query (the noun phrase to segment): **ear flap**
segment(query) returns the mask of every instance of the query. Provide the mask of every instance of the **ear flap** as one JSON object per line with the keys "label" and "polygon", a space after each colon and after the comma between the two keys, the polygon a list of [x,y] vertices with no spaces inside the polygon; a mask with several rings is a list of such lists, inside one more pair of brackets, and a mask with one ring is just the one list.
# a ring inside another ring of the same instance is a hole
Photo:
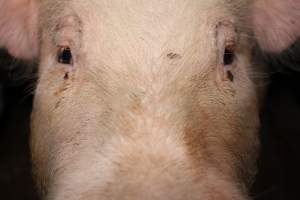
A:
{"label": "ear flap", "polygon": [[258,42],[263,49],[270,52],[279,52],[283,50],[293,43],[300,35],[300,0],[253,0],[254,2],[252,18],[254,33]]}
{"label": "ear flap", "polygon": [[32,59],[38,55],[38,27],[37,23],[38,19],[38,5],[37,0],[0,0],[0,47],[6,48],[11,55],[17,58],[26,59]]}

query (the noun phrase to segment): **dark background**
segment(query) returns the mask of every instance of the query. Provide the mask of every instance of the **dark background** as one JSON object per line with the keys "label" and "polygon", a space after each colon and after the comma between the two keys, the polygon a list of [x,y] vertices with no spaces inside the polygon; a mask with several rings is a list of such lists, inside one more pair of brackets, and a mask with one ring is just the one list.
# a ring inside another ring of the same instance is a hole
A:
{"label": "dark background", "polygon": [[[254,200],[293,200],[300,199],[300,192],[298,188],[300,171],[300,92],[299,88],[300,84],[300,40],[280,55],[266,55],[266,59],[271,69],[271,80],[266,82],[268,89],[267,96],[262,114],[262,123],[261,138],[262,148],[260,158],[258,162],[259,170],[252,192],[252,196]],[[34,89],[35,80],[35,76],[24,63],[20,63],[9,57],[5,51],[0,50],[0,91],[2,86],[3,99],[4,109],[0,117],[0,199],[13,200],[37,200],[31,173],[29,146],[29,122],[32,103],[32,93]]]}

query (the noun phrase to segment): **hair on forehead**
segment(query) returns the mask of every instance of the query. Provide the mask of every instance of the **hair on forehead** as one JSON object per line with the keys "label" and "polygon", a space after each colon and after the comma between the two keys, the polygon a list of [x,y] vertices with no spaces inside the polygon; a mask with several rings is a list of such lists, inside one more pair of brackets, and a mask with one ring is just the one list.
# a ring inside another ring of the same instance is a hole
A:
{"label": "hair on forehead", "polygon": [[80,18],[70,5],[71,1],[73,0],[61,0],[57,1],[49,0],[42,0],[41,3],[40,26],[44,28],[43,29],[47,30],[51,37],[55,37],[58,31],[66,26],[70,26],[75,27],[77,31],[81,31],[82,27],[82,22]]}
{"label": "hair on forehead", "polygon": [[[42,9],[43,10],[42,15],[46,14],[54,16],[52,15],[57,15],[62,14],[62,11],[66,11],[67,10],[71,7],[70,4],[75,3],[84,3],[84,0],[83,2],[76,0],[40,0]],[[202,1],[204,6],[209,4],[218,5],[226,7],[231,10],[235,13],[239,14],[243,13],[239,11],[243,10],[256,0],[199,0],[197,1]],[[90,0],[92,4],[93,2],[97,5],[99,1],[103,1],[104,2],[109,0]],[[177,0],[180,2],[184,1],[186,2],[192,0]],[[174,1],[169,3],[171,4],[176,4],[176,0],[173,0]],[[145,2],[148,0],[144,0]],[[50,17],[52,16],[47,16]]]}
{"label": "hair on forehead", "polygon": [[[41,4],[40,21],[40,25],[43,29],[47,30],[49,35],[55,35],[63,25],[62,25],[67,18],[71,18],[75,22],[74,25],[76,28],[81,30],[83,24],[79,15],[77,12],[74,4],[85,4],[90,6],[94,3],[98,5],[103,1],[103,6],[107,4],[104,2],[114,1],[118,0],[92,0],[85,2],[86,1],[70,0],[40,0]],[[199,5],[199,9],[204,8],[219,10],[218,9],[223,7],[235,16],[239,25],[244,31],[248,32],[246,29],[248,28],[247,21],[247,10],[250,6],[250,4],[254,0],[198,0],[200,4]],[[179,2],[184,1],[188,3],[189,1],[192,2],[197,0],[178,0]],[[169,3],[176,4],[177,0],[173,0]],[[133,5],[132,0],[128,0],[128,4]],[[123,4],[126,4],[126,0],[124,0]],[[144,0],[146,5],[147,0]],[[161,3],[158,0],[157,4]],[[173,7],[177,7],[174,4]]]}

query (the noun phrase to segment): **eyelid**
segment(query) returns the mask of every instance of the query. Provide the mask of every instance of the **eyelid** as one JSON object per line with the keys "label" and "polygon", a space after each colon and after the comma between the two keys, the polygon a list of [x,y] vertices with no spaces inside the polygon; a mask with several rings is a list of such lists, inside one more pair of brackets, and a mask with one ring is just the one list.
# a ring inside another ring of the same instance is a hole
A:
{"label": "eyelid", "polygon": [[233,50],[233,52],[236,48],[236,44],[235,39],[234,41],[231,37],[230,39],[225,40],[225,48],[231,50]]}
{"label": "eyelid", "polygon": [[55,38],[55,43],[57,47],[68,46],[75,46],[76,35],[73,33],[72,32],[72,31],[67,29],[63,29],[63,30],[58,31]]}
{"label": "eyelid", "polygon": [[74,15],[71,15],[60,18],[55,27],[55,29],[54,42],[56,46],[69,46],[73,48],[73,50],[80,48],[81,44],[82,34],[82,24],[78,16]]}
{"label": "eyelid", "polygon": [[54,46],[55,44],[57,54],[59,53],[60,49],[67,48],[68,48],[71,50],[72,54],[72,65],[75,61],[80,47],[80,40],[78,34],[73,31],[72,27],[64,27],[64,28],[58,31],[54,39]]}
{"label": "eyelid", "polygon": [[236,45],[238,41],[238,35],[237,30],[233,21],[231,20],[223,20],[219,22],[216,27],[216,35],[218,58],[218,64],[220,65],[224,65],[224,54],[226,50],[230,50],[233,52],[237,51],[236,50]]}

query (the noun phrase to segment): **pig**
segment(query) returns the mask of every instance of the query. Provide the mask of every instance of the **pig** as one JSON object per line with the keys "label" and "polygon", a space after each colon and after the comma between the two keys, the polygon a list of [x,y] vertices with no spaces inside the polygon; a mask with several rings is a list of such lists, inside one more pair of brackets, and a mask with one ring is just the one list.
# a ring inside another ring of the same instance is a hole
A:
{"label": "pig", "polygon": [[148,200],[152,199],[161,200],[250,200],[249,189],[256,175],[256,160],[259,153],[258,133],[260,125],[259,115],[263,92],[253,74],[265,71],[264,64],[257,55],[259,51],[277,53],[288,47],[300,34],[300,1],[294,0],[147,0],[0,0],[0,45],[18,59],[39,60],[39,78],[36,89],[31,122],[31,148],[35,179],[42,199],[99,200]]}

